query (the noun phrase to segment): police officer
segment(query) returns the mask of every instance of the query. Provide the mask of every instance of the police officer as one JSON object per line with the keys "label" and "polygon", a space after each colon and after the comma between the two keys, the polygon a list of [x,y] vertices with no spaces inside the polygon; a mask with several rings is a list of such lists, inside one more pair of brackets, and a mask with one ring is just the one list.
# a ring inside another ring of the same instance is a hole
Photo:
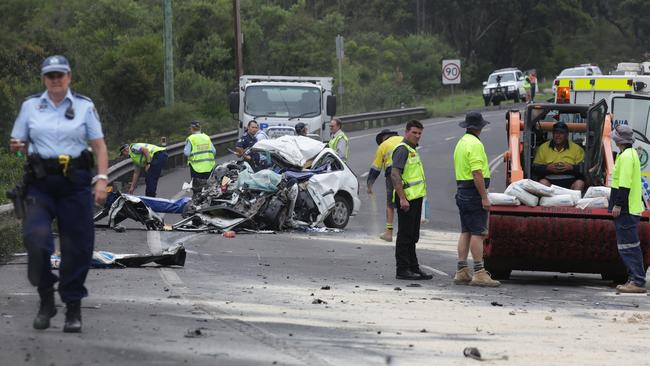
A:
{"label": "police officer", "polygon": [[191,121],[190,128],[191,135],[187,137],[184,149],[184,154],[188,159],[188,164],[190,168],[190,172],[192,179],[192,188],[195,195],[200,192],[205,185],[213,169],[216,164],[215,160],[216,150],[209,136],[201,132],[200,121]]}
{"label": "police officer", "polygon": [[259,130],[259,125],[256,120],[252,120],[248,122],[246,131],[240,139],[236,143],[235,148],[237,156],[242,157],[246,160],[250,160],[253,158],[249,155],[246,155],[245,152],[250,148],[258,141],[256,137]]}
{"label": "police officer", "polygon": [[[67,305],[63,332],[81,332],[81,299],[89,295],[84,284],[90,266],[94,244],[93,204],[91,188],[93,180],[95,185],[95,203],[102,204],[106,198],[107,171],[108,159],[101,125],[92,100],[69,89],[72,76],[69,62],[64,56],[56,55],[45,59],[41,67],[41,75],[47,91],[31,96],[24,101],[11,133],[10,150],[28,153],[28,162],[25,174],[26,194],[25,199],[25,217],[23,223],[23,239],[28,255],[28,277],[31,284],[37,287],[40,298],[40,307],[33,324],[34,329],[47,329],[50,325],[50,319],[55,316],[54,284],[59,281],[58,290],[61,300]],[[57,218],[60,250],[62,259],[58,278],[51,270],[50,257],[54,251],[54,241],[51,229],[53,218]],[[88,147],[88,141],[97,159],[97,175],[92,178],[93,159]]]}
{"label": "police officer", "polygon": [[343,132],[341,120],[337,118],[335,118],[330,121],[330,131],[331,137],[329,142],[328,147],[336,151],[340,158],[347,162],[348,158],[349,144],[349,140],[346,134]]}
{"label": "police officer", "polygon": [[134,172],[128,193],[133,194],[137,185],[138,180],[142,169],[145,173],[145,181],[146,187],[145,192],[145,196],[156,197],[157,185],[160,176],[168,158],[165,148],[146,143],[135,143],[131,144],[123,144],[120,148],[120,154],[124,157],[130,157],[135,167]]}
{"label": "police officer", "polygon": [[305,123],[301,122],[300,122],[296,124],[294,128],[297,136],[307,136],[308,133],[308,129]]}
{"label": "police officer", "polygon": [[432,275],[426,273],[420,269],[415,249],[419,239],[422,203],[423,199],[426,195],[426,179],[422,162],[416,149],[424,127],[418,120],[411,120],[406,125],[406,129],[403,141],[397,145],[393,152],[392,159],[391,177],[395,193],[395,204],[397,208],[398,220],[398,231],[396,241],[396,278],[403,280],[426,280],[431,279]]}
{"label": "police officer", "polygon": [[[458,243],[458,254],[457,271],[454,278],[454,284],[490,287],[500,286],[499,282],[492,279],[489,273],[484,269],[483,258],[483,242],[487,232],[488,211],[490,204],[487,193],[490,180],[490,173],[487,156],[483,145],[479,138],[481,131],[489,122],[485,120],[479,112],[469,112],[459,126],[466,129],[465,135],[460,139],[455,148],[454,155],[454,163],[457,186],[456,202],[459,210],[461,225],[461,233]],[[467,260],[470,250],[474,263],[474,274],[468,267]]]}
{"label": "police officer", "polygon": [[628,271],[629,276],[626,284],[616,286],[617,292],[622,293],[646,293],[646,276],[638,231],[638,226],[643,208],[641,189],[640,161],[637,152],[633,147],[634,140],[634,131],[629,125],[618,125],[611,135],[620,152],[617,156],[612,177],[612,189],[610,203],[610,209],[614,218],[618,251],[621,258]]}

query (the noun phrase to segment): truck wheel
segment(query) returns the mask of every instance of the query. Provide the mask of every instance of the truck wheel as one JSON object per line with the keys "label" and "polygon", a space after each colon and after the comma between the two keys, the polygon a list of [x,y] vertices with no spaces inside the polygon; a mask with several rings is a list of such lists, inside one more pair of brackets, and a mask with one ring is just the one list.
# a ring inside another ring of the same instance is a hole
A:
{"label": "truck wheel", "polygon": [[326,226],[332,228],[342,229],[346,227],[351,213],[351,209],[350,204],[344,197],[340,195],[335,195],[335,203],[333,209],[324,221]]}
{"label": "truck wheel", "polygon": [[606,281],[611,281],[615,284],[622,284],[626,283],[628,279],[627,274],[618,273],[604,272],[602,273],[601,274],[601,278]]}
{"label": "truck wheel", "polygon": [[511,270],[504,269],[506,270],[497,270],[489,271],[492,276],[493,279],[502,280],[510,280]]}

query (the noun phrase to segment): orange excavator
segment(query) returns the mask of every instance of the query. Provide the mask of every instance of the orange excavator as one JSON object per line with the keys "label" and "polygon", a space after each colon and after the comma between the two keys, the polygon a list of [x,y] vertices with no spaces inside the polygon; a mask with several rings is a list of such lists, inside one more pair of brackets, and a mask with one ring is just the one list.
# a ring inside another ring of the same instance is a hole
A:
{"label": "orange excavator", "polygon": [[[618,255],[614,223],[611,214],[604,208],[501,206],[492,205],[490,209],[489,222],[489,233],[484,242],[484,257],[486,269],[496,278],[509,279],[512,270],[582,273],[599,273],[603,279],[622,283],[627,280],[627,272]],[[526,178],[535,179],[532,166],[536,148],[551,137],[554,123],[561,121],[566,123],[569,128],[571,139],[585,150],[582,173],[587,187],[609,185],[614,163],[610,136],[612,115],[608,114],[605,99],[591,105],[539,103],[529,104],[522,115],[520,111],[512,110],[506,114],[506,129],[508,137],[508,150],[504,155],[507,184]],[[639,232],[646,270],[650,261],[650,212],[646,210],[642,215]]]}

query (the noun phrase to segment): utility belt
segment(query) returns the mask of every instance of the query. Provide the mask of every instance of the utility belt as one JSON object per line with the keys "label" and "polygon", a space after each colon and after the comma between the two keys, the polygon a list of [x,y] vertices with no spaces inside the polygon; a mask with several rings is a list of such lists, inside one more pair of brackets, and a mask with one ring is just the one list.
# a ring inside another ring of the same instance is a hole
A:
{"label": "utility belt", "polygon": [[78,158],[72,158],[68,155],[61,155],[57,158],[43,158],[38,155],[30,155],[27,160],[25,173],[27,181],[42,179],[49,175],[62,175],[68,177],[74,170],[91,170],[94,166],[94,161],[92,153],[85,149]]}
{"label": "utility belt", "polygon": [[[459,191],[462,190],[474,190],[478,192],[477,188],[476,190],[476,185],[474,185],[474,180],[472,179],[468,179],[470,180],[457,180],[456,183],[456,187]],[[488,189],[490,186],[490,178],[482,178],[485,183],[485,189]]]}

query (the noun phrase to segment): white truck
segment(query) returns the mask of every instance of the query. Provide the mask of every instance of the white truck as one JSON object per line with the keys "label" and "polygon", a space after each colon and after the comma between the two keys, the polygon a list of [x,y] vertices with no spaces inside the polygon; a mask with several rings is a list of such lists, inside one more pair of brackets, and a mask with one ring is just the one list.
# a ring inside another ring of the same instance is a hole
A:
{"label": "white truck", "polygon": [[255,119],[270,138],[295,134],[295,124],[302,122],[307,126],[310,135],[324,141],[329,140],[329,134],[328,122],[336,113],[336,98],[332,93],[333,77],[284,76],[244,75],[240,77],[238,90],[230,94],[229,99],[230,112],[238,115],[240,133],[244,132],[249,122]]}

